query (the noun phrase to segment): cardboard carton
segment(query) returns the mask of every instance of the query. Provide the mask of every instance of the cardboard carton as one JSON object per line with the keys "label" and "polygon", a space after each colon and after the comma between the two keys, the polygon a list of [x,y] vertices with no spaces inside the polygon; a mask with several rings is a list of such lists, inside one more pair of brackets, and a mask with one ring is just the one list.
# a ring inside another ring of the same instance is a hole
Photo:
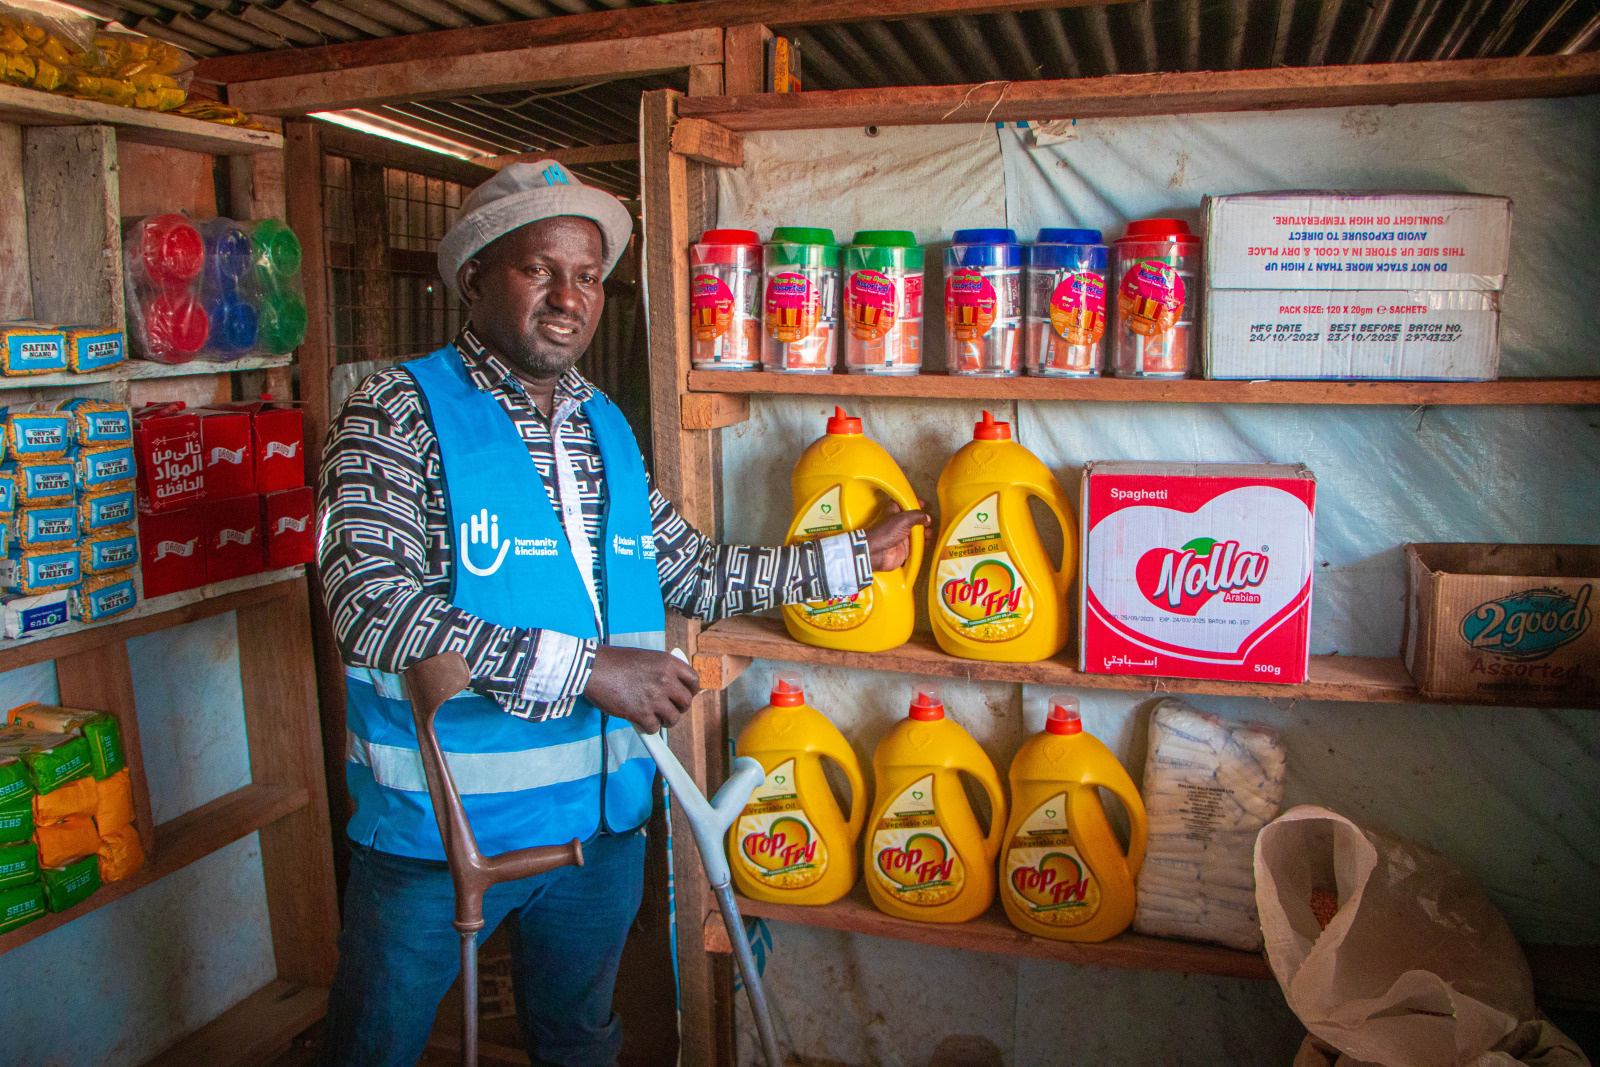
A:
{"label": "cardboard carton", "polygon": [[309,486],[262,495],[262,525],[266,556],[265,568],[271,570],[313,562],[316,550],[315,509],[314,492]]}
{"label": "cardboard carton", "polygon": [[206,582],[211,583],[261,572],[264,558],[261,531],[261,508],[259,496],[253,493],[222,500],[209,500],[203,509],[205,528],[205,562]]}
{"label": "cardboard carton", "polygon": [[1405,664],[1425,696],[1493,704],[1593,706],[1600,697],[1600,628],[1594,625],[1600,582],[1600,545],[1437,543],[1406,545],[1410,584],[1404,645]]}
{"label": "cardboard carton", "polygon": [[251,420],[252,453],[255,472],[255,489],[263,494],[306,485],[303,415],[300,408],[265,400],[217,406],[222,409],[248,413]]}
{"label": "cardboard carton", "polygon": [[137,499],[139,512],[152,515],[179,511],[200,502],[203,494],[203,467],[200,420],[196,414],[184,410],[181,403],[147,405],[134,413],[134,435],[137,464]]}
{"label": "cardboard carton", "polygon": [[251,420],[248,412],[208,408],[199,410],[203,459],[205,498],[209,500],[225,499],[256,492],[256,482],[252,443]]}
{"label": "cardboard carton", "polygon": [[1086,672],[1288,683],[1305,681],[1308,661],[1314,541],[1315,477],[1302,465],[1118,462],[1086,464],[1080,512],[1083,564],[1080,585],[1080,669]]}
{"label": "cardboard carton", "polygon": [[206,583],[203,509],[199,507],[144,516],[139,524],[140,562],[145,598],[151,598],[200,586]]}

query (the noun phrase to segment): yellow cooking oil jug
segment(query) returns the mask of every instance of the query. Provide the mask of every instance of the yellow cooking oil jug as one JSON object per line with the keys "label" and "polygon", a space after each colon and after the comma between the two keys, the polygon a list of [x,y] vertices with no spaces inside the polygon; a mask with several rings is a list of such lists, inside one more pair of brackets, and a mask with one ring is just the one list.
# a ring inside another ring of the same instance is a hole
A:
{"label": "yellow cooking oil jug", "polygon": [[[873,764],[876,801],[865,851],[866,880],[873,903],[883,912],[903,919],[956,924],[981,915],[992,903],[995,889],[994,866],[1006,820],[1006,804],[999,777],[986,753],[963,727],[946,717],[938,688],[920,685],[912,701],[908,718],[895,725],[876,748]],[[992,810],[989,834],[982,833],[958,772],[970,773],[986,791]]]}
{"label": "yellow cooking oil jug", "polygon": [[[920,506],[908,480],[886,450],[863,435],[861,421],[837,407],[824,436],[809,445],[795,466],[791,481],[795,515],[785,543],[792,544],[870,526],[884,510],[884,496],[906,511]],[[878,652],[899,646],[909,640],[915,620],[913,589],[922,560],[924,532],[921,526],[912,528],[909,557],[898,570],[874,573],[872,584],[849,597],[810,601],[783,607],[787,629],[795,640],[821,647],[858,652]]]}
{"label": "yellow cooking oil jug", "polygon": [[[971,441],[951,458],[937,484],[941,523],[929,586],[929,610],[935,636],[942,650],[959,657],[1006,662],[1033,662],[1051,657],[1066,644],[1070,632],[1067,599],[1077,560],[1077,525],[1070,499],[1048,469],[1026,448],[1011,440],[1010,426],[985,411]],[[1055,569],[1040,539],[1028,505],[1030,497],[1039,497],[1056,516],[1064,539],[1061,569]]]}
{"label": "yellow cooking oil jug", "polygon": [[[865,784],[858,759],[844,736],[823,714],[806,703],[800,674],[780,671],[774,677],[769,704],[756,714],[741,732],[736,743],[736,754],[758,759],[767,775],[729,831],[728,846],[732,876],[739,891],[750,898],[772,902],[808,905],[830,904],[848,893],[858,876],[857,842],[867,808]],[[851,790],[850,811],[846,817],[828,783],[822,763],[825,757],[842,768]]]}
{"label": "yellow cooking oil jug", "polygon": [[[1082,730],[1077,698],[1064,694],[1051,697],[1045,731],[1027,740],[1013,761],[1009,773],[1013,811],[1005,832],[1006,848],[999,865],[1000,893],[1007,916],[1018,929],[1041,938],[1098,943],[1124,931],[1134,918],[1136,901],[1135,881],[1144,859],[1148,832],[1146,814],[1139,792],[1124,768],[1104,743]],[[1121,801],[1128,815],[1131,833],[1126,854],[1109,822],[1097,788],[1106,788]]]}

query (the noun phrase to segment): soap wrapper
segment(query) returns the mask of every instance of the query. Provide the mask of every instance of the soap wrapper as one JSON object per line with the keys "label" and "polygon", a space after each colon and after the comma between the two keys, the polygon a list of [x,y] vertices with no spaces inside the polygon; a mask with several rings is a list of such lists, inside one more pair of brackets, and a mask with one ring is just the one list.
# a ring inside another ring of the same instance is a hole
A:
{"label": "soap wrapper", "polygon": [[7,716],[13,726],[48,734],[81,736],[88,745],[91,771],[96,779],[104,779],[127,767],[117,717],[107,712],[31,703],[14,708]]}
{"label": "soap wrapper", "polygon": [[0,807],[4,807],[31,796],[33,791],[26,769],[19,756],[13,755],[0,756]]}
{"label": "soap wrapper", "polygon": [[7,376],[34,375],[64,372],[68,369],[65,336],[62,330],[49,324],[11,321],[0,323],[0,372]]}
{"label": "soap wrapper", "polygon": [[138,588],[131,569],[105,574],[86,576],[80,586],[71,591],[74,617],[81,622],[97,622],[130,611],[138,602]]}
{"label": "soap wrapper", "polygon": [[64,589],[33,595],[11,595],[0,597],[0,616],[3,620],[3,635],[9,639],[41,635],[69,620],[69,590]]}
{"label": "soap wrapper", "polygon": [[63,784],[48,792],[36,794],[33,799],[35,825],[40,826],[79,816],[93,818],[98,812],[99,792],[98,784],[93,777],[85,776]]}
{"label": "soap wrapper", "polygon": [[84,857],[96,855],[100,842],[99,835],[92,818],[77,816],[60,822],[46,825],[35,825],[34,838],[39,847],[39,858],[41,867],[60,867],[81,861]]}
{"label": "soap wrapper", "polygon": [[141,840],[135,827],[130,825],[102,837],[98,855],[100,877],[103,884],[124,880],[138,871],[146,862]]}
{"label": "soap wrapper", "polygon": [[15,844],[0,846],[0,888],[8,888],[36,881],[39,876],[38,851],[37,843],[30,841]]}
{"label": "soap wrapper", "polygon": [[97,802],[95,817],[96,826],[102,838],[131,825],[135,820],[130,772],[125,768],[95,783]]}
{"label": "soap wrapper", "polygon": [[30,793],[16,800],[0,804],[0,844],[8,844],[31,840],[35,827]]}
{"label": "soap wrapper", "polygon": [[8,889],[0,890],[0,934],[37,920],[47,912],[42,882],[34,881],[27,884]]}
{"label": "soap wrapper", "polygon": [[87,899],[101,887],[97,850],[93,853],[67,864],[55,867],[46,867],[41,870],[47,905],[51,912],[63,912]]}
{"label": "soap wrapper", "polygon": [[36,792],[46,793],[91,771],[90,745],[82,736],[32,730],[22,726],[13,725],[0,729],[0,756],[11,755],[19,757],[27,769],[30,781]]}
{"label": "soap wrapper", "polygon": [[62,549],[27,552],[15,548],[4,557],[0,557],[0,588],[6,592],[30,595],[56,590],[63,590],[77,584],[81,580],[80,551],[76,545]]}

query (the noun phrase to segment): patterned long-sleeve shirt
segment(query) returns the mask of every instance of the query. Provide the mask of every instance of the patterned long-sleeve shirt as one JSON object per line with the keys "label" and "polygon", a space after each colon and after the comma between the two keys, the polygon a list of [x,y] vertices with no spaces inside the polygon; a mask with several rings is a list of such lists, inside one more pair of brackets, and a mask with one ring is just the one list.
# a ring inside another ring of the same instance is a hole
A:
{"label": "patterned long-sleeve shirt", "polygon": [[[346,665],[397,673],[419,660],[451,649],[464,655],[475,688],[515,715],[536,720],[567,715],[589,682],[599,642],[559,632],[496,626],[449,603],[453,555],[439,448],[415,380],[403,369],[389,368],[365,378],[334,421],[323,456],[319,495],[319,560],[329,614]],[[704,620],[805,600],[850,595],[871,581],[870,555],[860,532],[783,548],[719,545],[690,526],[651,484],[650,501],[661,593],[668,608]],[[595,595],[602,596],[600,534],[606,499],[604,469],[591,426],[581,406],[596,390],[574,370],[559,379],[550,416],[542,414],[504,364],[481,345],[468,326],[454,342],[475,387],[495,397],[519,431],[580,567],[588,567]]]}

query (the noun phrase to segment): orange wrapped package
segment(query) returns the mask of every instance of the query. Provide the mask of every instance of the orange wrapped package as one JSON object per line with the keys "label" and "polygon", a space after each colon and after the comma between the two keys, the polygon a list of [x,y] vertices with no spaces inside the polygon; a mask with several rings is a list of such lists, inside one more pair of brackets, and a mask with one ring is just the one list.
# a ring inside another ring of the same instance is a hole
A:
{"label": "orange wrapped package", "polygon": [[96,853],[100,846],[100,838],[92,818],[79,815],[53,824],[36,826],[34,838],[39,847],[39,867],[63,867]]}
{"label": "orange wrapped package", "polygon": [[75,816],[92,817],[96,814],[98,803],[97,782],[86,773],[84,776],[62,785],[47,793],[35,795],[33,799],[35,824],[40,826],[61,821]]}
{"label": "orange wrapped package", "polygon": [[106,836],[101,840],[98,852],[100,878],[103,883],[120,881],[132,875],[142,867],[145,861],[142,845],[136,829],[130,824]]}
{"label": "orange wrapped package", "polygon": [[98,806],[95,815],[95,822],[100,836],[104,838],[132,824],[134,820],[134,812],[129,771],[125,769],[95,783],[98,791]]}

